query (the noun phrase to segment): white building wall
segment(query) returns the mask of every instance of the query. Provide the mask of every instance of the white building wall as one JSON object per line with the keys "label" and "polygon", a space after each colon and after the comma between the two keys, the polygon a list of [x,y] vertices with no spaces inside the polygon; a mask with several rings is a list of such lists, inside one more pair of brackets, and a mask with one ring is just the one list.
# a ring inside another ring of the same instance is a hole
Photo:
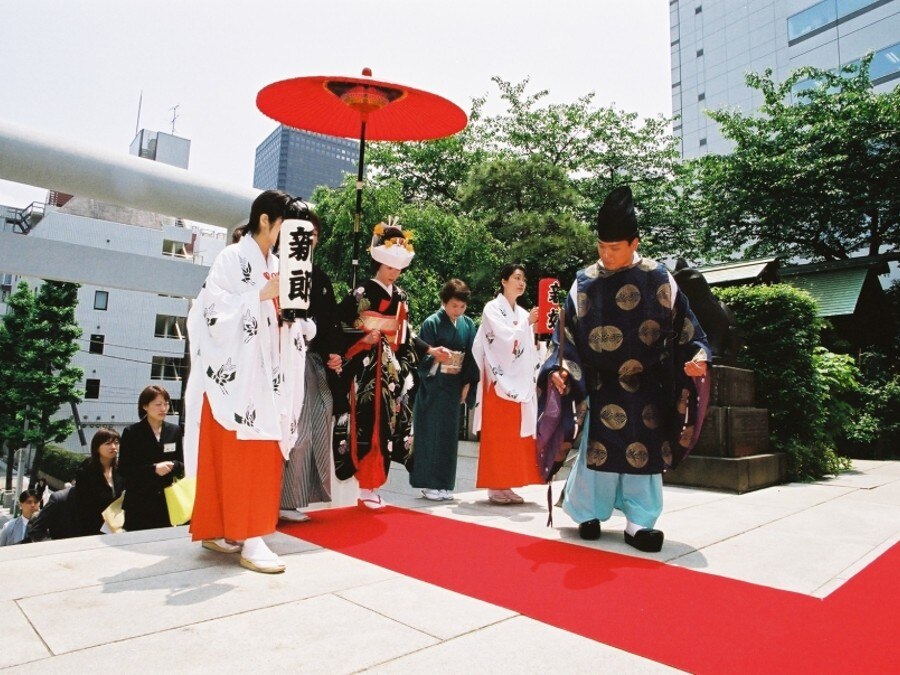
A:
{"label": "white building wall", "polygon": [[[672,93],[675,135],[681,137],[682,157],[686,159],[709,153],[728,153],[733,147],[719,134],[718,125],[703,112],[708,109],[735,108],[748,112],[758,109],[762,102],[762,96],[745,85],[745,73],[771,69],[778,80],[783,80],[795,69],[807,65],[825,69],[834,69],[860,58],[869,51],[884,48],[900,42],[900,0],[885,2],[820,33],[805,38],[790,46],[788,42],[788,18],[816,4],[815,0],[670,0],[670,22],[672,49]],[[897,85],[897,79],[876,86],[876,90],[888,90]]]}
{"label": "white building wall", "polygon": [[[173,399],[181,399],[182,379],[152,379],[151,372],[153,357],[184,358],[185,339],[156,337],[157,315],[187,317],[189,300],[133,291],[83,286],[79,289],[76,319],[83,331],[73,363],[84,370],[83,387],[91,379],[100,381],[98,399],[84,399],[78,407],[88,444],[95,427],[108,425],[120,430],[138,420],[137,399],[141,389],[150,384],[162,385]],[[106,221],[70,214],[48,207],[46,216],[28,236],[89,245],[109,250],[109,265],[116,265],[116,251],[163,257],[164,240],[194,244],[194,255],[189,255],[183,264],[203,263],[208,265],[225,244],[225,229],[208,226],[179,227],[164,225],[160,228],[151,228]],[[103,335],[103,354],[89,352],[92,334]],[[61,445],[76,452],[82,448],[76,432]],[[107,293],[106,310],[94,308],[98,291]],[[57,413],[65,418],[72,414],[67,405]]]}

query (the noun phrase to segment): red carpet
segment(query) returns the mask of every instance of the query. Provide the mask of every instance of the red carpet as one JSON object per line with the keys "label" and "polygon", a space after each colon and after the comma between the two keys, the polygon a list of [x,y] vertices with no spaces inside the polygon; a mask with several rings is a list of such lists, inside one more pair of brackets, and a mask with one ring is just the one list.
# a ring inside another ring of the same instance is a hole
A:
{"label": "red carpet", "polygon": [[315,512],[311,522],[280,527],[281,531],[304,540],[432,584],[498,605],[551,625],[693,673],[900,673],[900,640],[896,637],[900,619],[900,544],[896,545],[824,600],[633,557],[557,541],[550,541],[391,506],[376,514],[351,508]]}

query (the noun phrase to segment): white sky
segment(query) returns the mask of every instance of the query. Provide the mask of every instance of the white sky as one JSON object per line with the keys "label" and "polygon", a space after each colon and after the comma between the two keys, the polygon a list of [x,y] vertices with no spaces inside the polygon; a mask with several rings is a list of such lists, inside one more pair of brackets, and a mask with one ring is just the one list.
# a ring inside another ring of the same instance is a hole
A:
{"label": "white sky", "polygon": [[[74,138],[99,148],[126,153],[134,135],[139,95],[143,92],[141,127],[171,133],[171,107],[179,105],[175,133],[192,140],[190,170],[204,176],[250,186],[255,148],[277,125],[257,110],[254,99],[260,88],[276,80],[307,75],[358,75],[364,66],[371,67],[375,78],[433,91],[468,109],[472,98],[487,93],[496,105],[498,97],[490,76],[496,75],[515,83],[529,76],[532,92],[548,88],[552,101],[569,101],[594,90],[597,103],[639,113],[643,117],[671,114],[669,15],[668,0],[457,0],[448,3],[425,0],[217,0],[0,0],[0,118],[41,132]],[[44,197],[45,190],[0,180],[0,204],[21,206]]]}

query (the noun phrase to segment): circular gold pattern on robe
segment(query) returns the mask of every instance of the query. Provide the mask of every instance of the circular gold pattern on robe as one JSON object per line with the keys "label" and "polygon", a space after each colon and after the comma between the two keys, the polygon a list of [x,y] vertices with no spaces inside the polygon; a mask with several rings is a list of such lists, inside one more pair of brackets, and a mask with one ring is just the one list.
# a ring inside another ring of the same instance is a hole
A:
{"label": "circular gold pattern on robe", "polygon": [[667,467],[671,467],[673,459],[671,448],[669,441],[664,441],[661,446],[661,453],[664,464]]}
{"label": "circular gold pattern on robe", "polygon": [[587,456],[587,462],[588,466],[597,467],[602,466],[607,461],[608,453],[604,445],[598,441],[593,441],[589,444]]}
{"label": "circular gold pattern on robe", "polygon": [[647,404],[642,411],[642,419],[645,426],[650,429],[657,429],[660,423],[660,417],[658,409],[654,404]]}
{"label": "circular gold pattern on robe", "polygon": [[643,258],[638,266],[640,270],[647,271],[651,271],[656,269],[659,267],[659,263],[654,260],[646,258]]}
{"label": "circular gold pattern on robe", "polygon": [[682,431],[679,440],[679,444],[684,447],[688,447],[692,439],[694,430],[694,425],[687,425]]}
{"label": "circular gold pattern on robe", "polygon": [[677,412],[681,415],[685,415],[687,411],[690,398],[690,392],[686,389],[682,389],[679,398],[677,402],[676,407]]}
{"label": "circular gold pattern on robe", "polygon": [[640,303],[641,295],[639,288],[633,284],[624,284],[616,294],[616,303],[618,307],[626,311],[634,309]]}
{"label": "circular gold pattern on robe", "polygon": [[587,277],[593,279],[597,278],[599,275],[599,267],[597,263],[595,263],[585,268],[584,272]]}
{"label": "circular gold pattern on robe", "polygon": [[659,303],[666,308],[671,308],[672,304],[671,293],[671,286],[667,283],[663,283],[657,290],[656,296]]}
{"label": "circular gold pattern on robe", "polygon": [[627,446],[625,455],[629,465],[635,468],[643,468],[648,463],[649,457],[648,451],[645,445],[639,442],[635,442]]}
{"label": "circular gold pattern on robe", "polygon": [[643,371],[643,366],[641,362],[635,359],[629,359],[622,364],[618,371],[620,387],[631,393],[637,392],[640,387],[640,380],[639,376]]}
{"label": "circular gold pattern on robe", "polygon": [[608,404],[601,409],[600,416],[602,423],[608,428],[615,430],[620,430],[627,424],[627,414],[623,408],[614,404]]}
{"label": "circular gold pattern on robe", "polygon": [[661,332],[660,324],[653,320],[646,320],[640,325],[638,333],[639,334],[639,338],[646,346],[651,346],[657,342],[660,336]]}
{"label": "circular gold pattern on robe", "polygon": [[685,320],[682,330],[679,337],[679,344],[684,345],[691,341],[695,334],[695,329],[693,324],[690,320]]}
{"label": "circular gold pattern on robe", "polygon": [[578,293],[576,297],[577,301],[577,317],[583,318],[588,312],[590,308],[591,304],[590,300],[587,294],[583,293]]}
{"label": "circular gold pattern on robe", "polygon": [[613,351],[617,349],[622,345],[624,338],[621,330],[614,326],[597,326],[589,333],[589,343],[592,349],[597,352],[606,351]]}
{"label": "circular gold pattern on robe", "polygon": [[581,381],[583,375],[581,367],[577,363],[564,359],[562,365],[565,370],[569,372],[570,377],[571,377],[577,381]]}

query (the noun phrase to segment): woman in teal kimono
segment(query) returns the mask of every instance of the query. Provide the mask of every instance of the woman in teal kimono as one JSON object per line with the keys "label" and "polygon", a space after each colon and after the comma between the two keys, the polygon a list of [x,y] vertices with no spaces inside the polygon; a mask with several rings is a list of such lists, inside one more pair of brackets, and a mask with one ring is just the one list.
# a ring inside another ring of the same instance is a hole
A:
{"label": "woman in teal kimono", "polygon": [[434,355],[425,356],[419,363],[419,388],[416,395],[413,414],[414,441],[410,485],[421,489],[425,498],[435,501],[452,499],[456,476],[458,441],[461,403],[469,399],[469,405],[474,403],[475,386],[479,378],[479,371],[471,352],[476,330],[474,323],[465,313],[470,295],[469,287],[460,279],[450,279],[439,292],[443,307],[425,320],[418,337],[434,349]]}

